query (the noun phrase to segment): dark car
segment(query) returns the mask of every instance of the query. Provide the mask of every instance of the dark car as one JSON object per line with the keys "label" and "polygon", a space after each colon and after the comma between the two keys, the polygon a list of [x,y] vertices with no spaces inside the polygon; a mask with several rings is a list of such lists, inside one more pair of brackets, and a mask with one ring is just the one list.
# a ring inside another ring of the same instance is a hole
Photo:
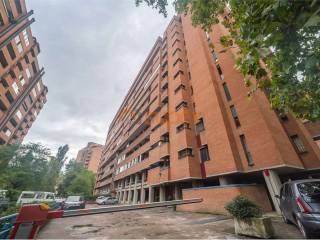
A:
{"label": "dark car", "polygon": [[85,201],[83,196],[68,196],[64,203],[63,204],[63,209],[67,210],[68,209],[84,209],[85,207]]}
{"label": "dark car", "polygon": [[288,223],[292,223],[296,225],[301,231],[305,238],[320,237],[320,179],[309,179],[307,180],[300,180],[288,182],[283,185],[280,192],[280,196],[276,196],[280,199],[280,207],[284,220]]}

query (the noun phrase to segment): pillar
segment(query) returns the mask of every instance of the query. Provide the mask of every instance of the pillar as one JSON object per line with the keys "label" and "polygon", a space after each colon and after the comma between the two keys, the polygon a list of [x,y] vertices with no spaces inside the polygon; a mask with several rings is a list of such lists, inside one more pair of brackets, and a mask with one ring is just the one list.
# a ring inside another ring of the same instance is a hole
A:
{"label": "pillar", "polygon": [[143,203],[145,202],[145,190],[142,184],[141,190],[141,194],[140,199],[141,199],[140,202]]}
{"label": "pillar", "polygon": [[122,202],[125,203],[126,203],[127,199],[127,194],[128,194],[127,190],[124,190],[123,197],[123,198]]}
{"label": "pillar", "polygon": [[150,186],[149,187],[149,203],[152,203],[154,200],[154,187]]}
{"label": "pillar", "polygon": [[278,175],[274,170],[269,170],[267,169],[263,171],[263,175],[266,182],[267,187],[269,192],[274,206],[277,212],[280,214],[281,212],[279,205],[280,205],[280,199],[276,197],[276,195],[280,196],[280,190],[282,185],[280,179]]}
{"label": "pillar", "polygon": [[175,200],[179,200],[180,199],[179,186],[180,185],[176,184],[174,186],[174,198]]}
{"label": "pillar", "polygon": [[135,174],[134,188],[133,203],[133,204],[137,204],[138,196],[137,183],[138,185],[138,174]]}
{"label": "pillar", "polygon": [[160,185],[160,202],[166,201],[165,200],[165,186],[164,185]]}
{"label": "pillar", "polygon": [[122,202],[123,192],[124,191],[120,190],[119,195],[118,201],[121,202]]}

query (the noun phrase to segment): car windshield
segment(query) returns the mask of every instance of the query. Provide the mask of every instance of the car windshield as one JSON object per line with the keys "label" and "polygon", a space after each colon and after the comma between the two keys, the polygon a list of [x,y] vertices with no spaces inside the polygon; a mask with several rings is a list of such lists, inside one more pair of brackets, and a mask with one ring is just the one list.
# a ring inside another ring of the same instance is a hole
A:
{"label": "car windshield", "polygon": [[66,201],[69,202],[75,202],[80,200],[80,196],[69,196]]}
{"label": "car windshield", "polygon": [[320,181],[315,181],[317,182],[313,182],[299,183],[297,186],[299,192],[305,201],[309,203],[320,203]]}

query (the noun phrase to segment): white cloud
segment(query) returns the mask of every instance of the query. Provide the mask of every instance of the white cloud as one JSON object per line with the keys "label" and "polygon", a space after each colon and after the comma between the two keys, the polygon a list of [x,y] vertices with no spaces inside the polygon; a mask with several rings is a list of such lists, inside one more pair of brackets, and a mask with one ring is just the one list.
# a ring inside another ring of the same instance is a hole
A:
{"label": "white cloud", "polygon": [[36,22],[32,26],[33,33],[41,44],[40,65],[44,65],[46,73],[43,79],[49,90],[48,101],[26,137],[25,142],[31,141],[44,143],[55,152],[60,145],[69,144],[70,148],[69,157],[75,157],[78,150],[86,145],[90,140],[101,144],[105,142],[108,127],[140,68],[158,36],[163,33],[173,14],[172,7],[168,18],[159,15],[156,10],[143,6],[136,8],[133,0],[27,0],[27,7],[34,10]]}

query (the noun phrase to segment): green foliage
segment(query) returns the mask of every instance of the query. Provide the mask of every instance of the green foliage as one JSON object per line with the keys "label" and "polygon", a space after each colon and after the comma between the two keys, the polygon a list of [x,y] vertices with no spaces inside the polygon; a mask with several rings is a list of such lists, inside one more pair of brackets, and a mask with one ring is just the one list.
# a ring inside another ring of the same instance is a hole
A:
{"label": "green foliage", "polygon": [[1,210],[0,217],[5,216],[7,216],[13,214],[18,213],[21,207],[20,205],[13,204],[5,210],[3,211],[2,212]]}
{"label": "green foliage", "polygon": [[[315,121],[320,119],[320,7],[320,1],[316,0],[293,1],[285,0],[266,0],[260,1],[250,0],[174,0],[174,5],[178,13],[190,13],[194,25],[202,27],[206,31],[211,31],[213,24],[220,22],[229,29],[230,35],[225,37],[231,37],[240,49],[236,66],[246,78],[253,76],[257,79],[257,84],[252,84],[249,93],[254,94],[257,89],[266,90],[272,107],[283,113],[291,111],[299,118]],[[160,13],[166,13],[167,1],[153,0],[144,0],[148,5],[158,9]],[[222,20],[219,16],[228,3],[232,13]],[[227,43],[226,39],[222,38],[223,46]],[[267,76],[267,71],[270,71],[270,76]]]}
{"label": "green foliage", "polygon": [[87,199],[91,199],[93,195],[94,186],[95,182],[95,174],[92,172],[84,168],[83,164],[75,161],[76,160],[72,160],[66,165],[66,169],[61,182],[58,186],[58,187],[57,191],[59,196],[77,195],[81,194],[82,195]]}
{"label": "green foliage", "polygon": [[[23,191],[53,191],[62,166],[65,160],[65,155],[68,149],[65,145],[58,153],[56,157],[51,156],[49,149],[38,143],[30,143],[25,145],[15,146],[0,146],[0,157],[6,156],[5,160],[1,161],[5,167],[1,168],[0,175],[0,189],[4,189],[8,190],[7,196],[12,201],[16,201],[22,190]],[[60,164],[54,164],[54,162],[58,162]],[[56,173],[53,176],[52,172]]]}
{"label": "green foliage", "polygon": [[225,209],[234,217],[240,219],[246,219],[256,217],[261,217],[262,213],[261,208],[253,202],[249,200],[249,199],[242,195],[240,195],[236,197],[230,202],[225,205]]}

